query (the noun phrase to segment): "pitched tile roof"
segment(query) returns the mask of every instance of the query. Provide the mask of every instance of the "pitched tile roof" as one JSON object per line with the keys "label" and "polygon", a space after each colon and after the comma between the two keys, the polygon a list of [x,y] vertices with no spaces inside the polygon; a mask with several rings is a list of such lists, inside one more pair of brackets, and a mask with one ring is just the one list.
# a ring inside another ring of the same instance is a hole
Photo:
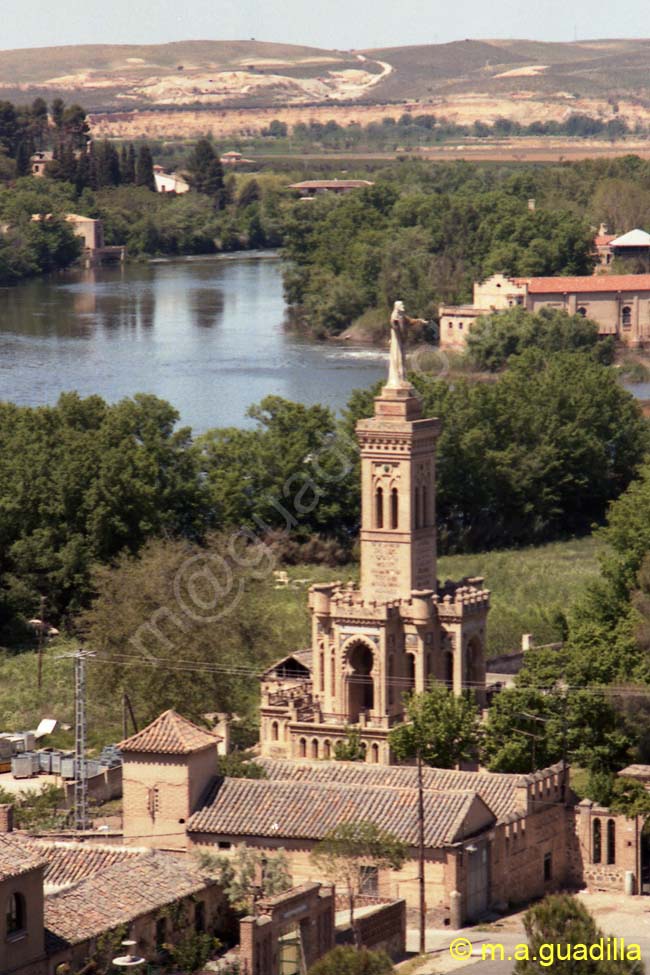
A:
{"label": "pitched tile roof", "polygon": [[[329,761],[299,761],[258,758],[255,763],[262,765],[269,780],[282,779],[293,782],[308,781],[327,783],[349,784],[355,786],[381,786],[395,788],[415,788],[417,784],[417,768],[410,766],[385,766],[351,762]],[[526,784],[526,777],[512,774],[450,770],[425,767],[423,771],[423,785],[426,790],[443,791],[463,791],[468,790],[478,793],[499,820],[519,808],[515,789]]]}
{"label": "pitched tile roof", "polygon": [[[327,782],[237,779],[226,778],[219,781],[206,805],[189,819],[187,830],[191,833],[216,833],[224,835],[273,837],[317,840],[323,838],[328,831],[344,822],[367,820],[393,833],[404,842],[414,846],[418,841],[418,794],[416,789],[375,787]],[[424,795],[425,817],[425,845],[431,849],[455,842],[464,835],[463,824],[471,809],[485,826],[494,823],[496,818],[476,793],[471,791],[437,792],[428,790]]]}
{"label": "pitched tile roof", "polygon": [[528,293],[533,294],[540,294],[553,293],[560,294],[576,292],[581,293],[593,293],[650,291],[650,274],[636,274],[608,275],[600,275],[569,277],[534,277],[526,279],[517,279],[527,285]]}
{"label": "pitched tile roof", "polygon": [[138,857],[150,855],[150,851],[143,848],[57,841],[18,837],[14,834],[24,847],[42,858],[46,863],[44,876],[46,888],[61,888],[101,873],[115,864],[131,861]]}
{"label": "pitched tile roof", "polygon": [[155,753],[162,754],[188,754],[210,747],[214,747],[221,738],[217,734],[201,728],[171,709],[164,712],[145,728],[119,743],[118,748],[123,752]]}
{"label": "pitched tile roof", "polygon": [[45,924],[48,944],[58,948],[66,944],[77,944],[187,896],[198,892],[216,882],[204,873],[188,855],[179,855],[157,852],[147,856],[142,856],[115,864],[95,876],[87,878],[64,890],[45,897]]}
{"label": "pitched tile roof", "polygon": [[18,844],[11,837],[2,835],[0,839],[0,882],[45,865],[44,858],[25,846]]}

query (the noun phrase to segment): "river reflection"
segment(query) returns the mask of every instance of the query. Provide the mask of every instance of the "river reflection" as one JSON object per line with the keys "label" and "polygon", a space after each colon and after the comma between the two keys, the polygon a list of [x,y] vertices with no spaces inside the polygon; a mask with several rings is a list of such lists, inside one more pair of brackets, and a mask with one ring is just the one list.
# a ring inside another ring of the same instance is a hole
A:
{"label": "river reflection", "polygon": [[271,392],[308,404],[322,402],[337,410],[345,404],[353,388],[368,386],[385,373],[385,353],[321,345],[300,340],[283,330],[284,309],[280,261],[263,256],[243,257],[151,263],[78,271],[0,291],[0,399],[33,405],[55,402],[60,392],[75,389],[85,396],[96,392],[111,402],[138,392],[151,392],[174,403],[184,421],[199,432],[212,426],[247,425],[246,408]]}

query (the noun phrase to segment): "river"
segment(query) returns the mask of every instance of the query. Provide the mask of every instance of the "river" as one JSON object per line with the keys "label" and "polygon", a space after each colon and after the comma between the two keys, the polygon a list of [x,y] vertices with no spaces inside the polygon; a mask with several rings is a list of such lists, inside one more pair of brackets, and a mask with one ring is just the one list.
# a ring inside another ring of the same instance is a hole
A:
{"label": "river", "polygon": [[0,399],[31,406],[54,403],[62,391],[76,390],[82,395],[99,394],[111,403],[139,392],[152,393],[173,403],[183,422],[199,433],[216,426],[250,426],[245,410],[270,393],[307,404],[323,403],[339,411],[355,388],[366,387],[386,373],[386,355],[380,351],[305,341],[283,327],[286,308],[283,300],[280,261],[266,254],[212,258],[185,259],[74,271],[0,290]]}

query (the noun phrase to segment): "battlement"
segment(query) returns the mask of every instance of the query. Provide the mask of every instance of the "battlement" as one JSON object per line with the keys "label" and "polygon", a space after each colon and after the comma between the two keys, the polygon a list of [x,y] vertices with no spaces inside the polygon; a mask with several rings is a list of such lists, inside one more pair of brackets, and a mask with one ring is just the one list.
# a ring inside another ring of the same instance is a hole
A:
{"label": "battlement", "polygon": [[466,577],[457,582],[448,579],[439,589],[436,599],[440,618],[450,617],[458,618],[468,614],[488,611],[490,603],[490,590],[483,588],[484,577]]}

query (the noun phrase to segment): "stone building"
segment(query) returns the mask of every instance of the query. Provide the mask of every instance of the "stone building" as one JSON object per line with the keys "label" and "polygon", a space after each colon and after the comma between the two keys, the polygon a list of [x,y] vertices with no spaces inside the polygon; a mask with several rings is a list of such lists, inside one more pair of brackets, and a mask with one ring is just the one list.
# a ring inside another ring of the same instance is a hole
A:
{"label": "stone building", "polygon": [[479,317],[520,305],[533,314],[545,307],[566,311],[569,315],[580,314],[596,322],[602,336],[612,335],[628,347],[642,347],[650,344],[650,274],[601,274],[588,276],[568,277],[509,278],[496,274],[483,283],[474,283],[474,304],[465,306],[440,305],[440,347],[448,349],[462,349],[466,343],[467,336]]}
{"label": "stone building", "polygon": [[368,762],[390,764],[389,730],[404,719],[404,694],[424,691],[431,680],[443,681],[457,693],[471,689],[482,704],[485,696],[485,649],[489,594],[479,577],[439,584],[436,567],[435,488],[435,455],[440,421],[421,417],[421,405],[410,383],[397,388],[385,387],[375,401],[375,415],[356,425],[361,455],[361,579],[359,588],[334,582],[312,586],[308,596],[312,622],[311,647],[283,659],[267,670],[262,679],[260,747],[263,756],[296,759],[332,757],[335,744],[345,738],[351,725],[359,727]]}

